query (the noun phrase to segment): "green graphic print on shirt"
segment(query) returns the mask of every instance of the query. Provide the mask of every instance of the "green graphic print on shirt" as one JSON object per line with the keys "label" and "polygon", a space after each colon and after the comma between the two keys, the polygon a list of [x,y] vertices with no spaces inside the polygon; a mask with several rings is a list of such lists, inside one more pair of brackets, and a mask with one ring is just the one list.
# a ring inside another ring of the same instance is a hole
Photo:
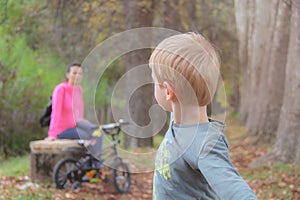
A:
{"label": "green graphic print on shirt", "polygon": [[156,163],[156,168],[158,172],[162,175],[163,175],[164,179],[167,180],[171,177],[170,168],[170,162],[171,156],[170,152],[166,147],[167,139],[165,138],[162,142],[159,149],[157,153],[158,153]]}

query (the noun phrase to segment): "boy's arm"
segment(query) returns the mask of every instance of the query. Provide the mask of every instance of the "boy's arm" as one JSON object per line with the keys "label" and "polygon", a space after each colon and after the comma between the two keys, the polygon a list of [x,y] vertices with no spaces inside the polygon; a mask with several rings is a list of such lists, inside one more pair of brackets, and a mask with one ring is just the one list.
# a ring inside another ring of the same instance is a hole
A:
{"label": "boy's arm", "polygon": [[228,151],[228,146],[224,137],[225,136],[220,136],[212,148],[208,150],[204,156],[200,155],[198,161],[198,167],[201,172],[209,184],[212,188],[222,200],[257,200],[256,196],[249,186],[239,174],[236,170],[231,162]]}

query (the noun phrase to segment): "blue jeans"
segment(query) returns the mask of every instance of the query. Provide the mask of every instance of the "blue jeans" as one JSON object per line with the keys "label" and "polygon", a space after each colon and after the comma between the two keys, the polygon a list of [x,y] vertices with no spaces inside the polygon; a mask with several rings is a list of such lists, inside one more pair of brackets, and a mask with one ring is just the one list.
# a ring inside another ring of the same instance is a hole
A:
{"label": "blue jeans", "polygon": [[58,139],[83,139],[88,140],[86,139],[91,139],[91,135],[90,135],[87,133],[83,131],[81,131],[75,127],[74,128],[70,128],[66,130],[65,130],[58,135],[57,136]]}

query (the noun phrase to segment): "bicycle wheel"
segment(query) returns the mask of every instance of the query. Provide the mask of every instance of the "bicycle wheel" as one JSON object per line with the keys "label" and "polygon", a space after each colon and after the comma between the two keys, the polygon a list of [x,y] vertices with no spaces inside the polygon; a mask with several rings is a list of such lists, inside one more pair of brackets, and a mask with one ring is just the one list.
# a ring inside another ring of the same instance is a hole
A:
{"label": "bicycle wheel", "polygon": [[113,182],[116,189],[119,193],[126,193],[129,191],[131,183],[130,173],[127,164],[126,164],[122,162],[118,162],[114,167],[113,172]]}
{"label": "bicycle wheel", "polygon": [[80,177],[80,175],[81,171],[77,165],[76,164],[77,162],[78,161],[72,158],[66,158],[61,160],[55,165],[53,172],[53,179],[57,189],[58,189],[72,188],[73,183],[76,182],[80,182],[81,175]]}

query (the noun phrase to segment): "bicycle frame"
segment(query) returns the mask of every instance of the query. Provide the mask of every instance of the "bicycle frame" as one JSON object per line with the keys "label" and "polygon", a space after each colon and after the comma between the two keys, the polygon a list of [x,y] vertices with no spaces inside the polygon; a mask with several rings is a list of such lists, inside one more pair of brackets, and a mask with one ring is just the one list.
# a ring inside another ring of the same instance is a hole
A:
{"label": "bicycle frame", "polygon": [[[54,168],[53,173],[53,178],[57,189],[65,189],[70,181],[72,189],[80,187],[82,182],[97,182],[101,180],[105,182],[109,181],[103,168],[106,166],[112,171],[112,177],[114,185],[117,191],[121,193],[125,193],[129,191],[131,181],[130,178],[130,172],[127,164],[123,162],[121,157],[119,157],[117,147],[121,140],[117,138],[121,130],[121,126],[129,123],[120,120],[119,122],[112,124],[108,124],[98,127],[94,125],[89,125],[82,127],[80,127],[86,131],[91,131],[96,132],[102,131],[106,134],[111,136],[112,138],[111,144],[103,149],[98,160],[87,150],[85,150],[85,154],[82,158],[78,159],[70,158],[65,158],[59,161]],[[91,140],[80,140],[78,143],[87,148],[92,145],[96,143]],[[71,151],[78,151],[78,149],[68,149]],[[109,161],[112,159],[111,164]]]}

